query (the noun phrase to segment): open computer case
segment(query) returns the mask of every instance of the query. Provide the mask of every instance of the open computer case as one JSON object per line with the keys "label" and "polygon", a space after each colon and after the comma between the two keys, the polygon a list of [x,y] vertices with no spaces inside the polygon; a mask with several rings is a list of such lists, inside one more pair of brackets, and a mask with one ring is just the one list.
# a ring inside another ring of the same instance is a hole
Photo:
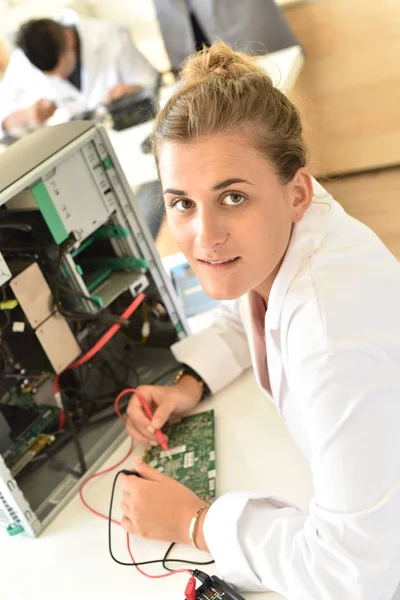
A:
{"label": "open computer case", "polygon": [[[22,532],[36,537],[77,491],[83,476],[95,471],[125,436],[123,423],[114,415],[113,400],[120,390],[140,384],[169,383],[179,368],[170,351],[170,345],[188,334],[187,323],[170,281],[162,266],[149,231],[139,212],[132,193],[104,128],[94,123],[77,122],[41,129],[18,141],[0,156],[0,519],[11,535]],[[118,330],[102,349],[87,362],[75,368],[66,369],[91,348],[113,327]],[[145,295],[136,311],[126,319],[120,317],[140,293]],[[121,403],[121,411],[128,405],[128,395]]]}

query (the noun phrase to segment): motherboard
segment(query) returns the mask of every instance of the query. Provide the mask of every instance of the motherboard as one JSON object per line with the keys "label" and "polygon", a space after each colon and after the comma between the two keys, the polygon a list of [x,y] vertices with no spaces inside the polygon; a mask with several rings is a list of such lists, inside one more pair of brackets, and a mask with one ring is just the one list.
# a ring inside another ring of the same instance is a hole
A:
{"label": "motherboard", "polygon": [[212,502],[216,494],[215,444],[214,437],[214,410],[204,412],[186,417],[176,422],[167,424],[163,430],[168,439],[169,451],[163,451],[159,445],[146,451],[144,459],[146,463],[183,484],[189,488],[205,502]]}

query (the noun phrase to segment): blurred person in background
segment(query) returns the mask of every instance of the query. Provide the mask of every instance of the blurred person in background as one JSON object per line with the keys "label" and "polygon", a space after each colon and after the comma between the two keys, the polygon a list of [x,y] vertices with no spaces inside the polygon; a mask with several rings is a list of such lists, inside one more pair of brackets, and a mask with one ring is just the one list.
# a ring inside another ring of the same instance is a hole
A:
{"label": "blurred person in background", "polygon": [[158,73],[132,43],[128,30],[115,24],[93,19],[82,19],[73,11],[65,10],[57,20],[47,19],[31,20],[22,25],[16,36],[16,45],[0,85],[0,136],[19,127],[40,126],[53,115],[57,107],[65,109],[72,114],[95,109],[99,104],[111,102],[142,87],[155,87]]}
{"label": "blurred person in background", "polygon": [[207,47],[217,40],[223,40],[236,49],[257,54],[265,54],[298,44],[281,12],[274,0],[247,0],[243,2],[239,0],[153,0],[167,51],[173,71],[178,70],[180,65],[193,51],[201,49],[204,43]]}
{"label": "blurred person in background", "polygon": [[9,60],[9,58],[7,50],[3,43],[0,40],[0,79],[7,67]]}

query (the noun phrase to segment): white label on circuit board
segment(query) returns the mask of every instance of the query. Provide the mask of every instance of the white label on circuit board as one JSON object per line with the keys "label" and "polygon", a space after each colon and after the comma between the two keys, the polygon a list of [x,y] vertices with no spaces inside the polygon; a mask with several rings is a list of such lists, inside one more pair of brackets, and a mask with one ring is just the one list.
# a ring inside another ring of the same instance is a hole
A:
{"label": "white label on circuit board", "polygon": [[184,455],[184,468],[188,468],[193,467],[194,463],[194,458],[195,456],[194,452],[189,452]]}
{"label": "white label on circuit board", "polygon": [[10,279],[12,275],[2,254],[0,252],[0,287]]}
{"label": "white label on circuit board", "polygon": [[14,321],[13,325],[12,326],[12,331],[21,333],[24,332],[25,328],[25,323],[23,322]]}
{"label": "white label on circuit board", "polygon": [[210,451],[209,455],[210,461],[214,461],[215,459],[215,451],[213,450],[211,451]]}
{"label": "white label on circuit board", "polygon": [[170,455],[181,454],[185,452],[186,452],[186,445],[182,445],[171,449],[167,451],[161,451],[160,454],[160,458],[164,458],[169,456]]}
{"label": "white label on circuit board", "polygon": [[210,479],[209,482],[209,490],[212,491],[215,489],[215,479]]}
{"label": "white label on circuit board", "polygon": [[208,477],[209,479],[214,478],[216,477],[216,473],[215,468],[214,470],[210,470],[208,473]]}
{"label": "white label on circuit board", "polygon": [[56,487],[53,493],[48,499],[48,503],[55,505],[59,504],[68,493],[76,484],[76,479],[71,475],[67,475],[60,485]]}

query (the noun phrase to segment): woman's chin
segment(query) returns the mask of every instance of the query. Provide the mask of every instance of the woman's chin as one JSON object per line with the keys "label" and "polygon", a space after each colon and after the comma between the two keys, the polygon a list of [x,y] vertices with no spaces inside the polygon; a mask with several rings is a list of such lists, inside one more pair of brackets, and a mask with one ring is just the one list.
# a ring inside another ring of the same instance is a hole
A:
{"label": "woman's chin", "polygon": [[238,298],[243,295],[246,291],[241,290],[237,284],[225,285],[221,285],[221,281],[219,284],[212,285],[208,284],[202,284],[203,291],[211,298],[217,300],[234,300]]}

